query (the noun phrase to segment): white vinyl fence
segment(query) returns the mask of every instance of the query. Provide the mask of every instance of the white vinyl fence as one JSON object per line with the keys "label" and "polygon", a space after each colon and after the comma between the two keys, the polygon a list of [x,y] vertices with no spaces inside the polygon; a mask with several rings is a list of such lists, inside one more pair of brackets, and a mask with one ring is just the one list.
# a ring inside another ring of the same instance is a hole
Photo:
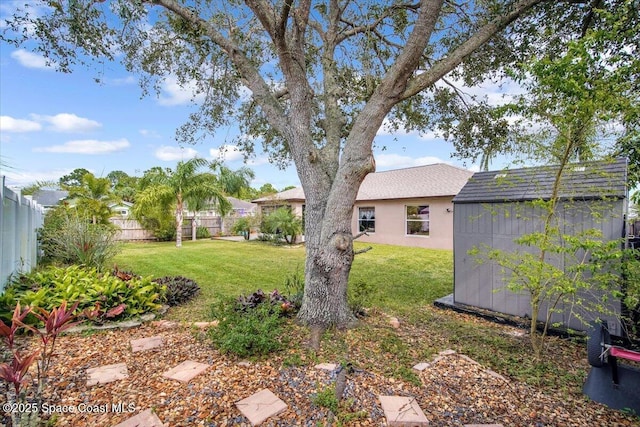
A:
{"label": "white vinyl fence", "polygon": [[5,186],[5,178],[3,175],[0,195],[3,203],[0,216],[0,294],[4,290],[7,280],[15,272],[28,272],[37,265],[38,244],[37,239],[37,229],[42,226],[44,217],[43,207],[35,202],[24,197]]}

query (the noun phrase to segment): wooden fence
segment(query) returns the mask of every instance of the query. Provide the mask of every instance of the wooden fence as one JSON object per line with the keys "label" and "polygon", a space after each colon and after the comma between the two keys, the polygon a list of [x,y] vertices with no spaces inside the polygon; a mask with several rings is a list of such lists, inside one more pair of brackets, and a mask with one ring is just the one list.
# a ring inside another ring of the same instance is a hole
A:
{"label": "wooden fence", "polygon": [[[114,217],[110,219],[110,222],[120,228],[117,239],[121,241],[153,241],[157,240],[150,231],[144,229],[138,221],[131,219],[127,219]],[[223,232],[223,229],[228,231],[227,220],[223,221],[218,215],[213,217],[198,217],[197,221],[200,227],[206,227],[212,237]],[[186,218],[183,222],[182,231],[183,239],[187,240],[192,238],[192,224],[193,218]]]}

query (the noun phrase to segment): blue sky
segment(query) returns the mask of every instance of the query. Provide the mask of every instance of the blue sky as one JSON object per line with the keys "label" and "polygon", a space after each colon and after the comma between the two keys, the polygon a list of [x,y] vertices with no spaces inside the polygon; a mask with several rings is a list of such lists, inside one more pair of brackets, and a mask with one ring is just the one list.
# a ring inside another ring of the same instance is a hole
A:
{"label": "blue sky", "polygon": [[[28,51],[0,43],[0,151],[7,185],[20,187],[38,181],[55,180],[77,168],[86,168],[98,176],[105,176],[113,170],[121,170],[131,175],[141,176],[144,171],[154,166],[175,167],[176,162],[196,155],[209,159],[219,159],[221,151],[226,151],[225,164],[235,170],[244,165],[242,156],[229,145],[237,130],[233,127],[219,129],[216,136],[196,145],[180,146],[175,139],[175,131],[196,108],[190,102],[190,93],[170,81],[163,86],[160,96],[142,98],[137,76],[128,73],[117,63],[108,63],[99,69],[78,68],[71,74],[64,74],[47,67],[44,59]],[[451,158],[452,145],[432,135],[397,133],[392,135],[381,128],[376,139],[376,162],[378,171],[442,162],[464,167],[462,160]],[[280,189],[290,185],[300,185],[294,166],[281,170],[268,163],[266,154],[259,153],[246,164],[255,171],[256,178],[252,184],[256,188],[268,182]],[[490,98],[499,96],[497,86],[470,89],[470,92],[487,94]],[[9,8],[0,6],[0,21]],[[499,168],[505,166],[497,160],[492,166]],[[102,80],[100,84],[95,82],[96,76]]]}

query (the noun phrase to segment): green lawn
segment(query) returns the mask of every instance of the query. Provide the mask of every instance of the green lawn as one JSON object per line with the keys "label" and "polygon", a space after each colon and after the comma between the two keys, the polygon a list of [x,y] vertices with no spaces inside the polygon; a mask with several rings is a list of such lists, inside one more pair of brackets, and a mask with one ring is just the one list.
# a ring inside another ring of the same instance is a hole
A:
{"label": "green lawn", "polygon": [[[144,276],[182,275],[195,280],[202,289],[201,296],[189,305],[171,311],[170,317],[179,318],[186,316],[195,321],[208,319],[210,305],[219,296],[235,296],[252,292],[258,289],[269,291],[277,288],[282,291],[285,280],[297,272],[303,275],[304,265],[304,247],[277,246],[261,242],[211,240],[185,241],[180,249],[173,242],[151,243],[127,243],[114,261],[121,270],[128,270]],[[432,303],[434,299],[452,292],[452,251],[432,250],[385,245],[372,245],[371,251],[357,255],[352,268],[351,282],[364,282],[372,288],[371,303],[387,312],[399,314],[411,311],[414,307]]]}
{"label": "green lawn", "polygon": [[[345,331],[329,330],[323,338],[320,354],[310,356],[304,344],[309,332],[291,321],[285,338],[290,343],[287,351],[273,357],[287,363],[312,363],[318,360],[349,360],[356,366],[381,371],[386,375],[410,381],[416,378],[410,367],[417,362],[428,360],[439,351],[450,348],[469,356],[502,374],[561,395],[567,393],[580,398],[582,384],[588,368],[583,343],[550,338],[548,352],[554,356],[540,362],[532,359],[527,336],[515,334],[513,329],[471,316],[434,308],[432,301],[453,291],[453,267],[452,252],[386,245],[373,245],[373,250],[356,256],[352,269],[351,283],[364,282],[371,288],[369,314],[357,328]],[[262,242],[202,240],[184,242],[182,248],[176,248],[174,243],[128,243],[115,261],[120,269],[157,277],[168,275],[182,275],[196,280],[202,289],[201,295],[189,304],[171,309],[166,316],[172,319],[190,322],[210,319],[210,305],[220,296],[235,296],[261,289],[268,291],[277,288],[282,291],[285,279],[297,271],[302,274],[304,266],[304,247],[273,246]],[[388,315],[398,316],[402,325],[399,329],[390,328]]]}

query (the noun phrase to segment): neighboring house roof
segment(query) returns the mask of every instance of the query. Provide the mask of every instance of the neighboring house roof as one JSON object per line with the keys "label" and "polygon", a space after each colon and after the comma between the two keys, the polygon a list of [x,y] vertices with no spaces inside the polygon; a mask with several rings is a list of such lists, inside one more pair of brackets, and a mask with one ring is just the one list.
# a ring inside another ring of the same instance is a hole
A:
{"label": "neighboring house roof", "polygon": [[360,187],[357,197],[357,201],[372,200],[405,199],[456,195],[473,174],[473,172],[457,167],[442,163],[414,167],[380,172],[367,175]]}
{"label": "neighboring house roof", "polygon": [[70,194],[66,191],[60,190],[38,190],[33,194],[32,198],[39,204],[46,207],[56,206],[64,199]]}
{"label": "neighboring house roof", "polygon": [[261,203],[273,201],[285,201],[283,200],[292,201],[305,201],[305,196],[304,191],[301,186],[295,188],[284,191],[271,195],[256,199],[252,202]]}
{"label": "neighboring house roof", "polygon": [[110,203],[108,206],[113,209],[113,208],[118,207],[126,207],[131,208],[133,205],[133,203],[125,201],[122,201],[118,203]]}
{"label": "neighboring house roof", "polygon": [[[518,201],[526,201],[551,198],[553,186],[559,166],[555,165],[507,170],[481,172],[475,173],[454,199],[454,203],[501,202]],[[626,198],[627,159],[617,159],[613,161],[588,162],[577,164],[573,164],[566,168],[562,176],[559,197],[563,199],[601,199],[605,197]]]}
{"label": "neighboring house roof", "polygon": [[[367,175],[360,187],[357,197],[357,201],[420,198],[456,195],[473,174],[473,172],[457,167],[441,163],[429,165],[379,172]],[[305,200],[304,190],[300,187],[289,190],[255,200],[255,202],[263,203],[276,200],[301,201]]]}
{"label": "neighboring house roof", "polygon": [[247,212],[250,212],[255,210],[257,206],[256,204],[243,200],[232,197],[227,197],[227,200],[231,203],[233,211],[234,210],[243,210]]}

